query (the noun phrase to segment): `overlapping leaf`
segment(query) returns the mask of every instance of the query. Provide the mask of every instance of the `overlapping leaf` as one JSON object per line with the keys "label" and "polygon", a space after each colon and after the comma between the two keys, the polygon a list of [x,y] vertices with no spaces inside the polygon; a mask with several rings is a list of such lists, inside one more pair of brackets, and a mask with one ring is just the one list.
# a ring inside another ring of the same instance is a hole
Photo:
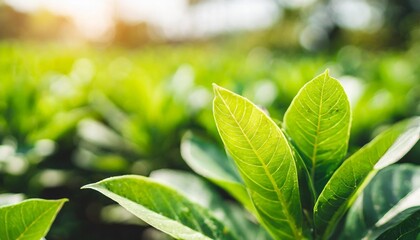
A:
{"label": "overlapping leaf", "polygon": [[57,214],[63,205],[67,201],[66,199],[56,200],[30,199],[17,204],[2,206],[0,208],[0,240],[38,240],[44,237],[48,232]]}
{"label": "overlapping leaf", "polygon": [[372,180],[350,209],[346,219],[345,227],[342,235],[342,239],[376,239],[385,231],[399,224],[409,217],[415,212],[420,210],[420,167],[408,164],[402,164],[388,167],[380,171]]}
{"label": "overlapping leaf", "polygon": [[335,170],[341,163],[346,154],[347,150],[350,133],[350,129],[351,113],[348,99],[342,87],[338,81],[328,75],[328,70],[309,82],[301,89],[294,99],[287,111],[284,118],[284,126],[287,133],[292,138],[298,149],[302,154],[315,185],[319,193],[329,178]]}
{"label": "overlapping leaf", "polygon": [[219,133],[227,150],[232,157],[246,185],[260,219],[274,238],[279,239],[302,239],[302,212],[298,184],[297,167],[290,147],[285,137],[277,125],[262,111],[248,100],[225,89],[214,85],[215,98],[213,104],[214,116]]}
{"label": "overlapping leaf", "polygon": [[181,152],[182,156],[186,162],[195,172],[208,179],[227,191],[247,208],[248,210],[253,211],[253,207],[242,180],[237,171],[232,160],[227,157],[226,153],[222,152],[218,147],[211,143],[206,141],[203,139],[188,132],[183,138],[181,146]]}
{"label": "overlapping leaf", "polygon": [[109,178],[99,182],[85,186],[84,188],[90,188],[98,191],[115,201],[132,213],[154,227],[172,236],[177,239],[204,239],[208,240],[213,239],[236,239],[232,232],[221,222],[212,215],[208,210],[197,204],[192,202],[176,191],[170,188],[148,178],[140,176],[132,176],[128,175],[119,177]]}
{"label": "overlapping leaf", "polygon": [[318,198],[314,210],[314,221],[317,233],[325,239],[329,236],[340,219],[369,181],[376,173],[380,169],[397,161],[410,150],[413,145],[418,141],[420,132],[420,117],[416,117],[399,123],[384,132],[345,161],[333,175]]}
{"label": "overlapping leaf", "polygon": [[252,216],[246,211],[235,203],[229,202],[223,199],[215,189],[207,182],[197,176],[187,172],[177,170],[161,169],[151,173],[150,177],[164,184],[173,188],[184,195],[193,202],[195,202],[208,209],[220,220],[224,223],[241,239],[256,239],[261,240],[266,239],[270,239],[268,235],[262,227],[253,221]]}
{"label": "overlapping leaf", "polygon": [[394,239],[403,240],[415,240],[413,239],[419,240],[420,238],[420,211],[417,211],[398,225],[388,230],[376,239],[379,240],[396,240]]}

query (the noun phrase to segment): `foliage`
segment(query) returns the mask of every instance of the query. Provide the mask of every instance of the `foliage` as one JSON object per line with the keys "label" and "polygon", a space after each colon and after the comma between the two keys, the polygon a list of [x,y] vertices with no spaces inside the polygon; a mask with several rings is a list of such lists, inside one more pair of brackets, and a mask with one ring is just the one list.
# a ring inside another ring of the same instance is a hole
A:
{"label": "foliage", "polygon": [[413,228],[412,235],[419,231],[415,228],[419,228],[418,224],[399,224],[400,222],[418,218],[420,211],[420,207],[416,203],[419,196],[420,183],[417,179],[420,173],[420,167],[409,164],[400,164],[391,166],[382,170],[373,178],[371,182],[363,191],[350,209],[346,219],[342,239],[364,238],[369,239],[376,239],[381,235],[386,239],[392,239],[396,237],[384,232],[394,232],[403,226]]}
{"label": "foliage", "polygon": [[[151,171],[162,168],[186,170],[188,166],[182,161],[180,152],[191,167],[218,186],[229,185],[223,188],[251,212],[255,212],[243,182],[233,163],[223,164],[226,154],[220,150],[220,142],[211,111],[211,82],[228,87],[268,110],[273,119],[283,119],[287,107],[302,86],[313,76],[328,67],[334,75],[338,76],[348,95],[353,115],[349,152],[352,153],[386,127],[399,120],[420,114],[419,96],[420,63],[416,48],[401,52],[375,52],[362,50],[354,46],[343,47],[337,54],[322,55],[291,54],[261,47],[245,49],[232,45],[194,44],[177,44],[169,46],[157,46],[126,50],[112,47],[96,49],[85,46],[28,43],[2,41],[0,45],[0,180],[0,193],[24,193],[27,198],[68,198],[72,201],[59,215],[47,239],[107,239],[141,237],[152,239],[151,233],[158,234],[113,204],[108,199],[98,198],[91,192],[80,192],[80,186],[116,175],[127,174],[148,175]],[[185,154],[191,149],[193,154],[201,149],[202,153],[218,151],[220,156],[199,156],[200,160],[214,163],[210,166],[201,162],[191,165]],[[402,160],[418,164],[419,145]],[[311,197],[302,194],[304,211],[311,205]],[[180,150],[180,138],[189,130],[195,133],[185,137]],[[227,174],[213,169],[219,166],[228,169]],[[248,226],[240,229],[253,229],[246,224],[236,219],[235,222]],[[250,231],[237,230],[247,236],[251,236]],[[205,146],[214,146],[212,151]]]}
{"label": "foliage", "polygon": [[[226,158],[217,149],[192,136],[185,137],[183,145],[183,154],[189,164],[199,174],[225,189],[252,214],[251,220],[260,222],[262,228],[274,239],[328,239],[334,234],[340,234],[336,227],[351,207],[345,230],[355,227],[352,217],[359,211],[373,211],[368,204],[361,204],[357,198],[367,195],[366,187],[375,175],[382,169],[397,161],[409,151],[419,139],[420,131],[420,118],[416,117],[401,121],[380,134],[376,138],[345,160],[349,138],[351,118],[347,96],[338,81],[330,76],[327,71],[309,82],[299,91],[286,113],[280,126],[263,110],[247,99],[214,84],[213,113],[217,128],[228,154]],[[185,191],[179,191],[179,185],[173,188],[149,178],[128,175],[106,179],[97,183],[84,186],[101,192],[152,226],[177,238],[186,239],[239,239],[240,230],[229,224],[233,219],[225,215],[231,221],[224,221],[212,208],[205,204],[196,204]],[[389,232],[398,237],[419,233],[417,210],[420,205],[417,195],[417,184],[405,185],[404,191],[400,185],[393,186],[393,190],[400,192],[397,196],[400,201],[387,213],[378,219],[379,225],[365,225],[366,231],[386,239]],[[209,159],[222,156],[223,162],[219,165]],[[373,183],[380,182],[386,172],[381,172]],[[397,175],[402,167],[393,169],[392,174]],[[345,231],[340,235],[344,237],[349,233]],[[248,216],[243,213],[243,220]],[[235,164],[232,168],[230,161]],[[247,196],[243,194],[245,189]]]}
{"label": "foliage", "polygon": [[30,199],[16,204],[0,206],[0,233],[1,239],[8,240],[37,240],[45,237],[58,212],[66,201],[66,199],[56,200]]}

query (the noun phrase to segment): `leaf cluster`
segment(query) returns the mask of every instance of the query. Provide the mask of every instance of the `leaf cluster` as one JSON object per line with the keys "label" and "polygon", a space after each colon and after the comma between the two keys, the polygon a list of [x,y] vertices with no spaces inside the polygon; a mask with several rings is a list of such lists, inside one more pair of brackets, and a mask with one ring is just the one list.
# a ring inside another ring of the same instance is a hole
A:
{"label": "leaf cluster", "polygon": [[[332,237],[352,238],[354,231],[365,239],[388,239],[392,237],[416,236],[420,231],[418,220],[420,202],[418,197],[419,187],[414,176],[418,176],[419,167],[402,165],[391,168],[385,168],[397,161],[407,153],[419,139],[420,129],[420,118],[416,117],[402,121],[387,129],[358,151],[346,158],[352,118],[349,101],[341,84],[326,71],[306,84],[294,98],[284,117],[283,122],[279,125],[263,110],[247,99],[214,84],[213,113],[217,128],[226,150],[226,154],[215,146],[192,134],[185,135],[182,145],[182,154],[186,161],[198,174],[224,189],[245,208],[238,208],[237,204],[215,197],[215,190],[199,178],[183,173],[169,171],[158,174],[158,178],[149,178],[137,176],[125,176],[110,178],[84,187],[99,191],[154,227],[178,239],[255,239],[256,233],[259,239],[328,239]],[[185,189],[196,184],[202,189],[200,196]],[[382,191],[385,196],[377,203],[375,196]],[[346,221],[341,232],[337,229],[341,221]],[[399,192],[391,196],[386,195],[387,191]],[[243,217],[234,218],[234,212]]]}

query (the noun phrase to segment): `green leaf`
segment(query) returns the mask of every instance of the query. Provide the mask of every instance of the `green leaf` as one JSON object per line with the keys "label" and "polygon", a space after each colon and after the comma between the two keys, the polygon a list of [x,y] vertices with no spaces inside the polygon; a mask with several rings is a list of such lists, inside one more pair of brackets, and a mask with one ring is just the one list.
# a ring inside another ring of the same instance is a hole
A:
{"label": "green leaf", "polygon": [[339,82],[328,75],[328,70],[316,77],[304,86],[295,97],[285,114],[284,119],[284,128],[295,144],[305,161],[318,193],[321,191],[325,184],[333,173],[342,162],[347,152],[348,144],[350,133],[351,114],[349,102],[347,96]]}
{"label": "green leaf", "polygon": [[83,188],[88,188],[96,190],[120,204],[123,207],[138,217],[152,226],[178,239],[236,239],[228,228],[211,214],[208,210],[197,204],[192,202],[176,191],[170,188],[148,178],[140,176],[127,175],[127,176],[114,177],[106,179],[96,183],[84,186]]}
{"label": "green leaf", "polygon": [[38,240],[46,236],[58,212],[66,201],[66,199],[56,200],[30,199],[17,204],[4,206],[0,207],[0,236],[1,240]]}
{"label": "green leaf", "polygon": [[223,88],[214,85],[215,98],[213,104],[214,116],[219,133],[227,150],[232,157],[245,183],[261,222],[275,239],[302,239],[302,212],[299,193],[297,170],[292,151],[285,137],[277,125],[260,109],[248,100]]}
{"label": "green leaf", "polygon": [[242,180],[237,171],[232,160],[222,151],[215,145],[191,133],[187,133],[183,138],[181,146],[181,152],[182,156],[186,162],[195,172],[208,179],[219,186],[224,189],[245,206],[248,210],[252,212],[254,211],[252,203],[249,197]]}
{"label": "green leaf", "polygon": [[226,208],[229,214],[229,217],[234,224],[235,229],[241,233],[237,235],[241,237],[239,239],[262,240],[272,240],[272,238],[264,228],[259,224],[255,222],[254,216],[249,216],[249,212],[245,211],[244,209],[240,207],[236,204],[230,203],[228,201]]}
{"label": "green leaf", "polygon": [[376,239],[386,230],[399,224],[415,212],[420,210],[420,183],[418,179],[420,175],[420,167],[409,164],[402,164],[388,167],[380,171],[372,180],[350,209],[347,215],[344,230],[342,235],[342,239]]}
{"label": "green leaf", "polygon": [[393,228],[390,229],[385,232],[380,236],[376,239],[379,240],[392,240],[396,239],[401,240],[415,240],[413,239],[419,240],[420,238],[420,211],[418,211],[406,219],[401,223]]}
{"label": "green leaf", "polygon": [[223,200],[215,189],[201,178],[188,172],[176,170],[162,169],[151,172],[150,177],[164,184],[173,188],[192,201],[210,210],[214,216],[224,223],[241,239],[270,239],[267,233],[264,234],[264,229],[253,221],[254,220],[250,214],[236,204]]}
{"label": "green leaf", "polygon": [[321,235],[324,239],[330,235],[338,222],[367,184],[376,173],[379,170],[397,161],[409,151],[419,139],[420,127],[420,117],[416,117],[399,123],[395,125],[375,138],[375,139],[358,151],[345,161],[337,170],[330,179],[316,202],[314,210],[314,221],[317,234]]}

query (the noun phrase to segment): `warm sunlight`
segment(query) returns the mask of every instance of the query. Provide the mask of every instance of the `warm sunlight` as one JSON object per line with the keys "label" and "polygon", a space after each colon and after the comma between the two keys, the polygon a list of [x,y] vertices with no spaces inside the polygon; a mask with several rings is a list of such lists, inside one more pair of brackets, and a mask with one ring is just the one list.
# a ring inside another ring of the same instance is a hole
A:
{"label": "warm sunlight", "polygon": [[281,12],[273,1],[269,0],[251,1],[253,0],[215,1],[204,1],[190,6],[187,0],[122,0],[118,1],[110,0],[92,0],[88,1],[78,0],[63,0],[59,1],[47,0],[28,1],[24,0],[5,0],[5,2],[19,11],[32,12],[40,10],[46,10],[63,16],[70,17],[79,30],[86,38],[99,40],[109,38],[114,30],[115,20],[119,19],[132,24],[147,22],[152,26],[154,32],[162,37],[173,39],[193,38],[209,36],[224,32],[239,30],[266,28],[273,24],[277,18],[281,16]]}
{"label": "warm sunlight", "polygon": [[420,0],[0,0],[0,240],[28,239],[69,240],[79,239],[100,240],[209,240],[287,240],[420,239]]}

